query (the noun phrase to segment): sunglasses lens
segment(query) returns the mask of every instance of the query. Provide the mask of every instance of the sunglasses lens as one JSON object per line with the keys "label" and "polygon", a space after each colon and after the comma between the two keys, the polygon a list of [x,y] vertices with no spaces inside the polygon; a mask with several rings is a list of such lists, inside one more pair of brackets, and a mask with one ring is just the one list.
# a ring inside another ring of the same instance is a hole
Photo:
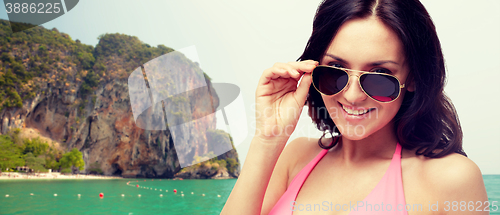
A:
{"label": "sunglasses lens", "polygon": [[348,75],[345,71],[329,67],[321,67],[319,66],[314,69],[312,77],[313,79],[313,83],[317,90],[322,93],[326,95],[331,95],[335,94],[339,92],[347,85],[348,81]]}
{"label": "sunglasses lens", "polygon": [[378,74],[374,74],[368,73],[360,76],[360,82],[362,87],[367,94],[374,99],[381,102],[388,102],[393,100],[397,98],[399,94],[399,81],[394,77],[386,75]]}

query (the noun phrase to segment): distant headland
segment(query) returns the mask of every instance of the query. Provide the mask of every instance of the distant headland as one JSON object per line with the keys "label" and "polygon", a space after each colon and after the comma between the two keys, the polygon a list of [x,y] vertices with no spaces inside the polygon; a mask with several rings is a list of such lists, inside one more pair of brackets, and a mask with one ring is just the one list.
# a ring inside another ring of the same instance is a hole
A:
{"label": "distant headland", "polygon": [[[187,81],[194,74],[203,74],[210,89],[205,92],[180,98],[188,104],[179,108],[178,115],[183,116],[183,110],[204,116],[196,125],[187,125],[182,128],[182,135],[172,130],[146,130],[136,127],[131,107],[127,81],[131,72],[150,60],[175,50],[163,45],[153,47],[140,41],[137,37],[117,33],[100,35],[97,46],[86,45],[55,28],[50,30],[39,26],[12,34],[8,21],[0,20],[0,135],[0,169],[5,173],[19,166],[28,166],[35,172],[47,172],[49,168],[57,172],[94,174],[130,178],[233,178],[238,177],[240,170],[238,155],[235,149],[212,158],[200,156],[210,153],[217,144],[232,144],[232,140],[226,132],[216,129],[216,117],[207,113],[214,113],[214,104],[218,104],[219,99],[211,88],[211,78],[186,57],[182,62],[186,64],[181,73]],[[193,158],[192,166],[181,169],[177,155],[179,150]],[[197,85],[192,81],[182,82],[163,77],[164,83],[182,87]],[[190,144],[180,147],[174,147],[173,139],[183,137]]]}

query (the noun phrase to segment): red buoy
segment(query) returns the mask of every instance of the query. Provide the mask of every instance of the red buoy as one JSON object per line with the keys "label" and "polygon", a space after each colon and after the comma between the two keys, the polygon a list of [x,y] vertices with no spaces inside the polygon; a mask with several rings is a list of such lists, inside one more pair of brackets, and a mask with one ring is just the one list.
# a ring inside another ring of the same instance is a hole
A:
{"label": "red buoy", "polygon": [[136,187],[138,188],[139,186],[137,183]]}
{"label": "red buoy", "polygon": [[173,190],[175,194],[177,191],[176,189]]}
{"label": "red buoy", "polygon": [[103,198],[104,194],[103,196],[103,193],[100,193],[99,196],[101,198]]}

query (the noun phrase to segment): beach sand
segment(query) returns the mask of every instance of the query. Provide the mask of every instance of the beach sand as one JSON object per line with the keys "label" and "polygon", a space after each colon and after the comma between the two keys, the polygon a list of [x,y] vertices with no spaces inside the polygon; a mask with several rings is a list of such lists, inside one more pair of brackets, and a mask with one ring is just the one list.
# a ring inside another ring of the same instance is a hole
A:
{"label": "beach sand", "polygon": [[15,172],[4,172],[0,174],[0,180],[6,180],[27,179],[31,179],[35,180],[40,179],[122,179],[122,177],[113,176],[91,175],[75,174],[71,174],[49,173],[44,173],[30,174]]}

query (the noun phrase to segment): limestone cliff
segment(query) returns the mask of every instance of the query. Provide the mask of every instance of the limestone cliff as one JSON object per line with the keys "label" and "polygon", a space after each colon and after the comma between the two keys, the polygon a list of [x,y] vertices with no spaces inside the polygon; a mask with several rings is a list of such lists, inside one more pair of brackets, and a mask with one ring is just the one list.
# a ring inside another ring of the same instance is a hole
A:
{"label": "limestone cliff", "polygon": [[[177,150],[190,158],[205,154],[210,150],[210,141],[220,141],[211,139],[207,132],[215,130],[215,117],[214,112],[219,100],[211,85],[210,79],[197,65],[184,57],[180,80],[175,80],[170,77],[162,77],[165,84],[170,84],[179,89],[191,89],[199,85],[198,81],[207,82],[205,90],[184,94],[183,103],[171,112],[177,110],[183,117],[188,111],[197,121],[161,130],[146,130],[137,126],[132,111],[127,79],[133,71],[152,59],[174,50],[165,46],[152,47],[141,42],[138,38],[120,34],[110,34],[102,35],[96,48],[72,40],[68,34],[60,33],[56,29],[48,30],[41,27],[37,27],[13,34],[8,27],[8,22],[0,20],[0,35],[4,38],[0,42],[0,106],[0,132],[5,133],[12,128],[28,128],[55,142],[67,151],[76,148],[82,151],[87,170],[90,164],[98,165],[106,175],[118,175],[126,177],[162,177],[171,178],[181,170]],[[236,168],[212,168],[231,177],[237,177],[239,173],[238,157],[234,149],[218,157],[220,160],[230,158],[236,160]],[[190,143],[174,147],[174,140]],[[204,79],[192,79],[188,77],[204,75]],[[163,108],[172,104],[167,102],[162,104]]]}

